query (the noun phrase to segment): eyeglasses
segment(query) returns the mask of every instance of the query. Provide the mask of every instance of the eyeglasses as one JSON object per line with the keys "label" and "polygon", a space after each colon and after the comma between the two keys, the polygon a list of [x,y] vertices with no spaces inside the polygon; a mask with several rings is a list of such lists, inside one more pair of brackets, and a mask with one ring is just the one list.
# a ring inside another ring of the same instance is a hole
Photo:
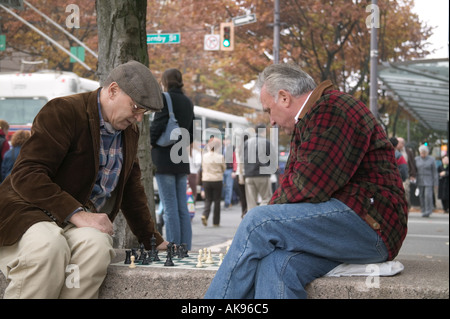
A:
{"label": "eyeglasses", "polygon": [[151,112],[152,110],[152,108],[150,108],[142,106],[137,105],[137,103],[135,103],[130,97],[132,109],[133,114],[137,114],[138,115],[143,114],[147,114]]}
{"label": "eyeglasses", "polygon": [[151,110],[145,107],[139,106],[135,104],[133,104],[133,107],[132,112],[135,114],[144,114],[151,111]]}

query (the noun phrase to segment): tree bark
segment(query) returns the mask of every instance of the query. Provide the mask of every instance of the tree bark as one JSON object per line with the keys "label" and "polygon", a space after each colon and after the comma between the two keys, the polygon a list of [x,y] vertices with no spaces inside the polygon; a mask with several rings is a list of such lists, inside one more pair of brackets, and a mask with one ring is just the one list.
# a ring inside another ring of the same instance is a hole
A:
{"label": "tree bark", "polygon": [[[113,68],[130,60],[136,60],[148,66],[149,62],[146,40],[146,24],[147,0],[97,0],[96,2],[98,33],[98,63],[97,72],[101,84],[105,80],[109,73]],[[138,156],[142,173],[142,181],[145,189],[150,210],[152,217],[156,224],[153,182],[153,166],[150,153],[150,124],[149,117],[147,114],[139,125],[140,133]],[[120,213],[114,222],[114,226],[115,234],[113,238],[115,248],[125,248],[136,247],[138,244],[135,237],[129,228],[123,215]]]}

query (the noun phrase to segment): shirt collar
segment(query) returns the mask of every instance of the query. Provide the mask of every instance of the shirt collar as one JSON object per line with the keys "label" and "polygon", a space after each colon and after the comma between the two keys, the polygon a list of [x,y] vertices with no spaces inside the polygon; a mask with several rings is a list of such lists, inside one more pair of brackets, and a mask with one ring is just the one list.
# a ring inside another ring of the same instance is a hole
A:
{"label": "shirt collar", "polygon": [[303,109],[307,103],[310,97],[313,92],[314,91],[311,91],[308,96],[306,100],[305,101],[297,114],[296,113],[295,119],[295,123],[297,123],[299,119],[299,117]]}

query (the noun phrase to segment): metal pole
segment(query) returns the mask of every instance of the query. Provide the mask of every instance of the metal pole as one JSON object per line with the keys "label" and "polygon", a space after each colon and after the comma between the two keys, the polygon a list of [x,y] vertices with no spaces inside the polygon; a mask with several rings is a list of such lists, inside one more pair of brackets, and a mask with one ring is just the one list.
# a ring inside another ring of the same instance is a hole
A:
{"label": "metal pole", "polygon": [[[374,116],[378,119],[378,108],[377,101],[378,95],[377,73],[378,57],[377,28],[376,23],[371,23],[370,56],[370,96],[369,100],[370,104],[370,109]],[[377,0],[372,0],[372,5],[377,7]]]}
{"label": "metal pole", "polygon": [[279,62],[280,39],[280,5],[279,0],[274,0],[274,41],[273,54],[273,58],[274,64],[278,64]]}
{"label": "metal pole", "polygon": [[88,47],[82,42],[58,24],[55,22],[50,18],[25,0],[22,2],[32,9],[47,20],[49,22],[52,24],[72,39],[78,44],[83,47],[96,58],[98,59],[98,55],[92,50]]}
{"label": "metal pole", "polygon": [[4,6],[0,4],[0,8],[4,9],[5,11],[9,13],[29,27],[45,38],[45,39],[49,41],[59,48],[59,49],[63,51],[77,61],[84,67],[90,71],[94,71],[76,56],[71,53],[71,52],[67,50],[57,42],[38,29],[16,14],[15,13]]}

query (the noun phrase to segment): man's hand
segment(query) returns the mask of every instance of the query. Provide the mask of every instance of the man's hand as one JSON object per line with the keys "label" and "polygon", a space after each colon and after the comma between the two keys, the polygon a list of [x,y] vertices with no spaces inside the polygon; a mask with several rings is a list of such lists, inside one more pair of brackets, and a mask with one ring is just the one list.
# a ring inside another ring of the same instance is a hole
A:
{"label": "man's hand", "polygon": [[157,250],[167,250],[167,245],[170,243],[167,241],[165,241],[163,242],[155,248],[159,249]]}
{"label": "man's hand", "polygon": [[71,217],[69,221],[73,224],[78,227],[92,227],[110,235],[113,235],[113,226],[107,214],[101,213],[94,213],[83,211],[81,211],[76,213]]}

